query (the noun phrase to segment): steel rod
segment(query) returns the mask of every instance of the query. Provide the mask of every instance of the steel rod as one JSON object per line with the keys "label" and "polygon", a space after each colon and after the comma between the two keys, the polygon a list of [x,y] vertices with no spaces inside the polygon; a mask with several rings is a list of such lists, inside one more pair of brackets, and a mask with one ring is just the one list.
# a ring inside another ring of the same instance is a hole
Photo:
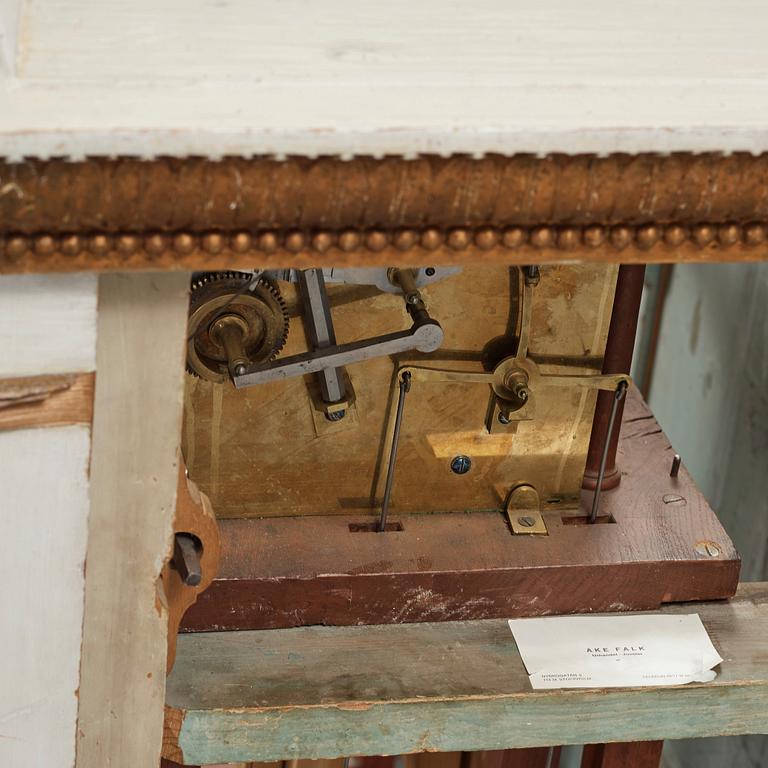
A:
{"label": "steel rod", "polygon": [[590,523],[596,523],[599,507],[599,503],[603,480],[605,473],[606,465],[610,448],[610,438],[612,434],[619,406],[626,393],[628,386],[626,381],[620,381],[616,388],[606,432],[606,436],[600,463],[597,481],[594,493],[591,511],[589,519]]}
{"label": "steel rod", "polygon": [[404,372],[400,380],[396,415],[390,450],[386,481],[380,517],[378,525],[378,532],[385,532],[386,524],[393,483],[395,465],[404,409],[405,397],[410,388],[411,376],[410,372]]}

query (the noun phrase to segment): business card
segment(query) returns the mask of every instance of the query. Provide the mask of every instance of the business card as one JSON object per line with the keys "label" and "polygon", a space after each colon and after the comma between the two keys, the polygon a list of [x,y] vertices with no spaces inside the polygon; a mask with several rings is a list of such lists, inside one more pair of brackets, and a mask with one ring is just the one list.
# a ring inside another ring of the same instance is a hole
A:
{"label": "business card", "polygon": [[627,687],[679,685],[694,682],[709,682],[716,677],[715,666],[722,662],[698,614],[672,615],[638,614],[634,615],[617,615],[550,617],[508,620],[510,627],[534,689]]}

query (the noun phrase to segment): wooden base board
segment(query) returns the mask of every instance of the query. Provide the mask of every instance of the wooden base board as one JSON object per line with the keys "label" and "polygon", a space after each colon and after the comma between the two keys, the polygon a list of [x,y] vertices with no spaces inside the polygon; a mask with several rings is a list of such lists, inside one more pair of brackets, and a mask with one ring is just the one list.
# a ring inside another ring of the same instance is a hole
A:
{"label": "wooden base board", "polygon": [[561,510],[554,504],[543,511],[549,533],[545,536],[514,536],[501,513],[406,514],[392,519],[403,527],[383,534],[350,530],[350,526],[369,519],[339,516],[221,521],[222,553],[220,574],[182,620],[183,631],[263,629],[317,624],[342,625],[458,620],[581,612],[653,609],[664,603],[728,598],[737,588],[740,560],[729,538],[683,466],[677,478],[669,477],[673,448],[637,391],[628,397],[618,455],[623,478],[619,487],[603,494],[601,513],[604,524],[589,525],[584,522],[593,495],[584,492],[581,510]]}
{"label": "wooden base board", "polygon": [[[524,748],[563,744],[623,742],[768,732],[768,664],[765,652],[768,612],[766,584],[743,584],[734,601],[663,607],[664,615],[698,613],[723,660],[712,682],[660,688],[533,690],[506,621],[501,620],[358,627],[308,627],[262,632],[229,632],[180,636],[177,661],[167,686],[164,756],[180,763],[202,764],[438,751]],[[608,748],[587,766],[649,766],[648,761],[630,761],[628,749]],[[658,746],[644,752],[652,758]]]}

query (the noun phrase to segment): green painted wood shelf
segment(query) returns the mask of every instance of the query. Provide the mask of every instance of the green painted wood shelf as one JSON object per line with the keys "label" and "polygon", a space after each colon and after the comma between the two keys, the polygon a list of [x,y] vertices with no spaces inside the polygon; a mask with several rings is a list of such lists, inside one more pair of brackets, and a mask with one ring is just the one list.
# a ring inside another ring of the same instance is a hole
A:
{"label": "green painted wood shelf", "polygon": [[505,620],[492,620],[355,627],[312,627],[281,630],[190,634],[180,636],[175,668],[168,679],[164,755],[178,762],[198,764],[439,751],[500,749],[562,744],[665,739],[768,732],[768,583],[743,584],[732,601],[667,606],[662,613],[699,613],[724,661],[714,682],[669,688],[533,691]]}

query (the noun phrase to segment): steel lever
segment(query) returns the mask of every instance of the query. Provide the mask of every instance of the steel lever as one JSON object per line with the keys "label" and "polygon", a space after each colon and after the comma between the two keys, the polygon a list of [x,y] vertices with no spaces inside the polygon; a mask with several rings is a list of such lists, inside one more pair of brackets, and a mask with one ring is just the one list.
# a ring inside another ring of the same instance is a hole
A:
{"label": "steel lever", "polygon": [[437,321],[430,319],[413,324],[410,330],[398,332],[347,344],[329,346],[318,352],[310,352],[283,358],[265,366],[251,366],[243,373],[232,378],[235,388],[240,389],[272,381],[286,379],[316,372],[330,368],[338,368],[373,358],[399,354],[407,351],[432,352],[439,348],[443,340],[443,330]]}

